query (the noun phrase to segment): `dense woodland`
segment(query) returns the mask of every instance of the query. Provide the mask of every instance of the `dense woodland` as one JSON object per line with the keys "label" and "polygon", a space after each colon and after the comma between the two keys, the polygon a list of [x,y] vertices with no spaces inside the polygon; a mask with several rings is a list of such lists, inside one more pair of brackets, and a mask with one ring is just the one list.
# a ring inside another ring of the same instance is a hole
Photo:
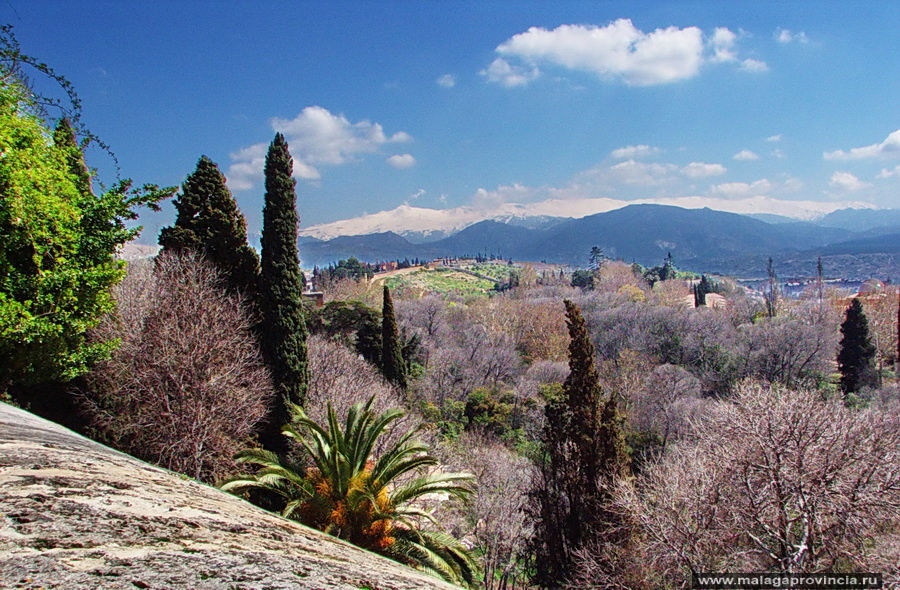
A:
{"label": "dense woodland", "polygon": [[[853,300],[820,287],[793,299],[780,296],[774,267],[763,299],[723,278],[687,277],[670,258],[650,270],[591,253],[592,267],[572,273],[542,273],[522,265],[505,287],[477,297],[391,289],[358,260],[312,272],[327,298],[322,308],[305,301],[297,249],[298,205],[289,147],[281,134],[272,139],[266,160],[262,244],[259,254],[247,245],[246,224],[216,164],[203,155],[175,195],[176,221],[158,236],[163,251],[154,259],[125,265],[114,253],[137,233],[125,225],[141,206],[156,203],[176,191],[149,186],[135,193],[127,180],[105,190],[84,163],[83,152],[93,137],[79,124],[77,96],[52,69],[22,54],[7,27],[0,70],[0,395],[135,456],[239,494],[265,508],[461,585],[488,588],[681,588],[699,571],[882,572],[887,582],[900,584],[900,396],[896,372],[899,305],[895,288],[883,286]],[[62,83],[66,100],[49,101],[26,83],[26,69]]]}

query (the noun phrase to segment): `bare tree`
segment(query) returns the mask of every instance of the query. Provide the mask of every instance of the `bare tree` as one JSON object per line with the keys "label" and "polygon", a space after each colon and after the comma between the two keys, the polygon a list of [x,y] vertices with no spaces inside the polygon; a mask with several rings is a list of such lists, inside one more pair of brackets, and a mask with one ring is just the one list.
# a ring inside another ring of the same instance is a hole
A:
{"label": "bare tree", "polygon": [[[367,402],[374,395],[373,411],[380,413],[392,408],[403,406],[403,400],[396,389],[384,379],[376,369],[343,343],[314,335],[308,341],[308,354],[310,373],[307,402],[304,409],[309,417],[321,424],[326,423],[327,405],[332,404],[340,421],[345,418],[348,410],[355,404]],[[418,415],[408,412],[403,418],[392,423],[389,431],[379,438],[373,455],[378,456],[383,448],[387,448],[405,433],[416,427],[422,421]]]}
{"label": "bare tree", "polygon": [[648,375],[641,388],[636,392],[629,409],[629,420],[633,427],[644,432],[649,432],[659,437],[661,445],[665,447],[671,439],[678,439],[687,432],[689,420],[697,415],[705,404],[701,396],[701,383],[697,378],[684,368],[673,365],[665,364],[657,367]]}
{"label": "bare tree", "polygon": [[250,318],[241,299],[222,290],[217,272],[206,262],[192,256],[165,255],[157,259],[156,267],[136,267],[115,291],[119,312],[104,319],[92,335],[99,340],[120,339],[121,345],[111,358],[88,375],[89,387],[82,400],[100,435],[117,447],[146,460],[208,482],[237,469],[231,457],[247,443],[272,394],[268,373],[261,362]]}
{"label": "bare tree", "polygon": [[669,587],[677,587],[695,571],[774,571],[786,573],[834,571],[838,568],[884,572],[890,584],[900,582],[900,418],[895,410],[846,408],[839,400],[824,401],[819,392],[746,381],[739,387],[732,401],[715,402],[702,421],[695,424],[692,439],[673,448],[659,463],[647,469],[634,485],[623,481],[618,491],[618,504],[637,529],[646,580],[669,580]]}
{"label": "bare tree", "polygon": [[506,590],[526,587],[526,545],[531,533],[531,526],[524,509],[529,501],[527,492],[535,468],[529,460],[514,453],[488,435],[467,433],[455,441],[443,446],[441,450],[445,462],[455,469],[463,469],[476,475],[477,492],[463,508],[462,516],[471,535],[471,544],[481,557],[484,575],[483,581],[485,590]]}

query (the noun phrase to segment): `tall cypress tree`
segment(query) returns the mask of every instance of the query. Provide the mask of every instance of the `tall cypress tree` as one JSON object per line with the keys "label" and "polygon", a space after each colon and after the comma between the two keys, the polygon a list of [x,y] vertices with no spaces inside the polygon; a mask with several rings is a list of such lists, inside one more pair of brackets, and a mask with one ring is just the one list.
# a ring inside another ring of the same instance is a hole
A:
{"label": "tall cypress tree", "polygon": [[875,385],[877,376],[873,364],[876,350],[870,339],[868,327],[868,322],[858,298],[854,298],[846,312],[845,318],[840,329],[842,336],[839,346],[838,365],[841,376],[840,380],[841,388],[845,395],[851,393],[859,391],[862,387]]}
{"label": "tall cypress tree", "polygon": [[79,193],[83,195],[92,195],[91,176],[84,160],[83,153],[77,142],[73,128],[69,119],[65,117],[58,121],[53,137],[54,145],[65,150],[68,167]]}
{"label": "tall cypress tree", "polygon": [[260,329],[261,348],[270,370],[276,390],[276,396],[260,431],[260,439],[264,447],[276,452],[284,452],[286,448],[280,429],[290,418],[288,403],[304,405],[308,381],[308,365],[306,344],[307,332],[302,304],[302,285],[297,248],[298,215],[296,208],[295,182],[292,177],[292,159],[284,136],[278,132],[270,145],[265,162],[265,203],[263,213],[262,260],[258,299],[262,318]]}
{"label": "tall cypress tree", "polygon": [[402,348],[399,338],[399,333],[393,307],[392,299],[388,286],[383,287],[382,334],[382,371],[386,379],[401,388],[406,389],[408,382],[407,372],[402,353]]}
{"label": "tall cypress tree", "polygon": [[628,472],[630,463],[615,395],[603,395],[594,361],[594,350],[583,318],[578,308],[571,301],[565,301],[568,328],[571,341],[569,347],[569,374],[559,394],[551,397],[545,407],[546,421],[542,437],[544,451],[537,483],[532,492],[535,527],[532,548],[535,559],[535,583],[544,588],[557,588],[573,570],[573,563],[578,550],[593,542],[619,542],[617,516],[609,509],[610,491],[607,485]]}
{"label": "tall cypress tree", "polygon": [[226,284],[232,289],[252,297],[255,291],[259,269],[259,257],[247,242],[246,222],[226,184],[225,178],[214,162],[204,155],[199,160],[195,170],[183,183],[181,192],[174,201],[177,217],[174,226],[163,228],[160,235],[159,242],[165,252],[193,251],[201,254],[209,260],[223,273]]}

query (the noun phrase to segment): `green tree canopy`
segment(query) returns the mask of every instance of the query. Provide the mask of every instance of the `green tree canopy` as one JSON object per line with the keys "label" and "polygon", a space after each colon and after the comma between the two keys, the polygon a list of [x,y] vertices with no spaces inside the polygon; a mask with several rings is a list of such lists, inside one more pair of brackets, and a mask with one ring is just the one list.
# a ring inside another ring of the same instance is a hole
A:
{"label": "green tree canopy", "polygon": [[172,191],[149,185],[132,191],[130,181],[122,181],[98,197],[93,194],[69,123],[61,122],[56,133],[56,145],[37,110],[32,96],[12,71],[0,68],[0,189],[0,395],[13,383],[69,379],[83,372],[89,363],[106,355],[112,343],[85,344],[85,332],[114,306],[109,289],[124,276],[124,263],[113,259],[116,249],[137,235],[140,228],[127,228],[125,222],[136,218],[135,208],[142,205],[153,206]]}
{"label": "green tree canopy", "polygon": [[228,286],[234,290],[252,296],[255,290],[259,269],[259,257],[247,242],[246,222],[226,184],[226,180],[216,164],[206,156],[202,156],[198,162],[195,171],[188,176],[174,202],[177,214],[174,226],[163,228],[158,240],[164,251],[175,252],[190,250],[201,254],[209,260],[221,271]]}

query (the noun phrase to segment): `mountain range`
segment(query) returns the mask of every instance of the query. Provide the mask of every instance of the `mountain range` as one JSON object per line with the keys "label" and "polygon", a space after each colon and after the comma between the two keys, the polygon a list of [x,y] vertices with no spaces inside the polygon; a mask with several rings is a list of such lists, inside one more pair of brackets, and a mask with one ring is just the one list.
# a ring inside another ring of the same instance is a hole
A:
{"label": "mountain range", "polygon": [[[900,209],[849,208],[825,211],[804,221],[771,212],[761,217],[709,209],[655,204],[633,204],[573,219],[545,215],[515,215],[477,221],[455,231],[442,228],[439,240],[431,230],[429,241],[422,241],[422,231],[405,236],[391,230],[359,235],[343,235],[321,240],[305,230],[298,243],[303,266],[324,265],[352,256],[370,262],[417,257],[426,259],[445,256],[490,255],[522,261],[542,261],[586,266],[591,248],[597,245],[609,257],[651,265],[659,263],[670,252],[679,267],[700,272],[709,271],[747,276],[763,275],[767,256],[807,276],[814,273],[816,257],[823,256],[830,275],[862,279],[872,275],[900,280]],[[401,214],[397,228],[410,226]]]}
{"label": "mountain range", "polygon": [[718,211],[757,216],[765,221],[814,221],[839,210],[864,211],[876,208],[868,203],[855,201],[833,202],[783,200],[761,196],[733,199],[693,196],[669,198],[652,198],[629,201],[610,198],[553,198],[533,203],[495,202],[486,195],[472,205],[443,209],[413,206],[407,203],[393,209],[328,223],[313,225],[301,230],[301,236],[327,240],[342,236],[395,232],[414,243],[440,240],[481,221],[488,220],[534,228],[538,228],[560,220],[579,218],[612,211],[634,204],[670,205],[687,209],[712,209]]}

